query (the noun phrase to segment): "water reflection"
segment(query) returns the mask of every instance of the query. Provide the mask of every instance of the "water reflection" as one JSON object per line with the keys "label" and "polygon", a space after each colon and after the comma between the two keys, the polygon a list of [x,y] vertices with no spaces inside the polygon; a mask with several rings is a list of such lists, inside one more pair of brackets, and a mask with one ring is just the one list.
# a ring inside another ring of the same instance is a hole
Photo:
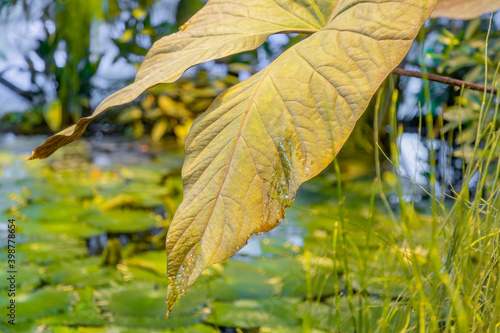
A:
{"label": "water reflection", "polygon": [[[430,193],[434,193],[436,198],[446,200],[447,196],[452,194],[452,192],[459,192],[463,183],[462,174],[463,160],[454,156],[454,149],[449,142],[436,139],[432,140],[420,136],[416,133],[404,133],[397,138],[397,143],[399,162],[396,166],[401,179],[403,190],[403,199],[408,202],[418,202]],[[399,200],[397,195],[391,197],[392,203],[397,203]],[[435,184],[433,190],[431,182],[432,174],[435,174]],[[469,187],[473,188],[476,182],[470,182]],[[434,158],[434,163],[431,164],[431,158]]]}

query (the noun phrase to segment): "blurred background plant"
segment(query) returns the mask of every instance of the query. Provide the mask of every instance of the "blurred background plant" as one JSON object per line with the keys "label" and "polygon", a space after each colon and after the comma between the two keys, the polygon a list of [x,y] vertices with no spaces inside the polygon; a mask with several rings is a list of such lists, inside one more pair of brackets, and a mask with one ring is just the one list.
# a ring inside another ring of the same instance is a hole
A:
{"label": "blurred background plant", "polygon": [[179,144],[183,145],[191,125],[196,117],[207,109],[215,97],[231,85],[239,81],[236,76],[229,74],[223,79],[209,80],[206,71],[200,71],[190,78],[181,80],[174,84],[166,85],[160,85],[150,90],[138,105],[127,107],[117,115],[117,124],[125,126],[125,134],[130,137],[139,138],[145,134],[149,134],[152,142],[158,144],[166,134],[171,134],[176,137]]}
{"label": "blurred background plant", "polygon": [[[420,49],[421,56],[414,55],[416,65],[430,73],[438,74],[469,82],[485,85],[498,82],[500,52],[500,34],[498,30],[498,16],[494,16],[491,21],[487,16],[467,21],[452,21],[445,19],[439,19],[434,29],[426,28],[426,39]],[[449,136],[456,146],[463,144],[470,146],[475,140],[479,123],[481,109],[486,116],[482,125],[487,124],[493,132],[500,127],[500,119],[494,116],[496,107],[492,95],[484,104],[483,93],[467,89],[462,91],[457,88],[450,88],[445,85],[431,84],[429,96],[425,96],[424,90],[418,94],[418,102],[425,109],[424,114],[431,111],[436,122],[434,128],[437,134],[442,128],[445,135]],[[416,121],[415,111],[399,118]],[[439,115],[443,115],[443,123],[438,123]]]}
{"label": "blurred background plant", "polygon": [[[6,31],[22,30],[22,26],[30,25],[40,31],[27,37],[26,31],[17,35],[31,41],[29,45],[12,52],[12,41],[5,37],[0,46],[0,53],[4,60],[0,62],[0,88],[8,89],[11,94],[4,94],[7,99],[14,93],[24,101],[5,111],[0,110],[1,123],[0,130],[24,134],[57,132],[87,115],[103,98],[132,80],[135,72],[152,44],[161,37],[174,32],[205,3],[200,0],[92,0],[88,1],[46,0],[40,1],[25,0],[21,1],[3,1],[0,12]],[[136,137],[149,134],[156,143],[163,136],[176,136],[175,127],[189,125],[220,91],[244,79],[266,65],[284,49],[301,40],[303,35],[278,35],[272,37],[258,50],[197,66],[185,74],[184,81],[158,88],[143,97],[123,114],[119,116],[121,108],[102,118],[100,124],[92,125],[88,135],[119,134]],[[469,21],[438,19],[430,22],[404,62],[404,67],[448,76],[478,83],[491,82],[497,70],[500,36],[496,28],[499,23],[495,16],[492,22],[485,17]],[[408,127],[418,128],[420,107],[424,113],[431,112],[436,123],[435,130],[443,126],[445,134],[457,129],[462,119],[461,135],[453,138],[456,144],[473,142],[482,103],[481,93],[464,90],[462,97],[459,90],[431,82],[429,96],[424,95],[422,87],[428,84],[418,79],[394,77],[397,85],[405,91],[413,91],[399,96],[401,107],[397,118]],[[370,134],[373,112],[367,112],[353,133],[355,148],[370,152],[374,149]],[[492,119],[494,104],[490,102],[486,120],[493,129],[498,128],[500,119]],[[178,103],[167,107],[165,97],[183,103],[187,112],[172,112],[172,106],[181,107]],[[384,105],[380,120],[381,129],[388,124],[388,105]],[[183,142],[184,131],[179,127],[179,143]],[[439,115],[443,115],[443,124],[437,124]],[[13,60],[9,53],[22,58]],[[488,54],[488,64],[483,58]],[[195,98],[197,93],[202,100]]]}
{"label": "blurred background plant", "polygon": [[[0,82],[10,88],[19,95],[28,100],[34,109],[23,114],[18,113],[7,116],[5,120],[13,125],[19,124],[24,132],[36,131],[38,127],[43,126],[38,131],[43,131],[47,128],[51,131],[57,131],[89,113],[90,107],[89,97],[92,89],[91,79],[95,74],[99,65],[101,54],[91,51],[89,47],[92,22],[103,18],[100,0],[83,1],[23,1],[23,20],[37,20],[43,29],[40,33],[40,38],[36,39],[36,47],[27,54],[22,55],[24,59],[24,66],[20,69],[29,74],[30,85],[28,90],[23,90],[3,75],[12,68],[4,68],[0,77]],[[4,15],[9,16],[9,11],[18,10],[19,4],[14,2],[12,6],[3,8]]]}
{"label": "blurred background plant", "polygon": [[[42,29],[36,36],[24,36],[33,44],[19,52],[23,61],[9,59],[9,43],[5,42],[1,48],[4,62],[0,68],[0,85],[10,90],[9,98],[14,93],[28,103],[18,103],[19,110],[0,112],[2,119],[0,130],[23,134],[54,133],[77,121],[81,116],[87,116],[101,99],[133,79],[135,69],[139,66],[152,43],[163,36],[173,32],[203,5],[203,1],[135,0],[116,0],[34,1],[26,0],[22,2],[2,2],[0,17],[4,18],[3,24],[12,30],[30,24]],[[230,85],[237,83],[239,72],[244,70],[249,74],[253,70],[251,64],[256,64],[256,51],[245,55],[232,57],[195,68],[188,73],[188,79],[153,91],[135,105],[132,113],[130,108],[115,122],[118,113],[103,119],[105,133],[110,131],[109,123],[127,125],[132,121],[132,126],[113,126],[112,131],[136,137],[150,134],[156,142],[167,133],[179,133],[181,144],[195,115],[205,110],[216,95]],[[29,80],[29,84],[18,79],[20,75]],[[189,125],[183,131],[180,126]],[[102,128],[97,124],[97,132]]]}

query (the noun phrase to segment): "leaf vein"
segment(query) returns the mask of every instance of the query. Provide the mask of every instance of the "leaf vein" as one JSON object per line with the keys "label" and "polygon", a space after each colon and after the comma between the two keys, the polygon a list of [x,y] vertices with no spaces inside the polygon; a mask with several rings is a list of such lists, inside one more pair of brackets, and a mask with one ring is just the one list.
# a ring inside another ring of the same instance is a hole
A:
{"label": "leaf vein", "polygon": [[325,79],[326,82],[333,88],[337,95],[341,97],[347,105],[352,114],[355,118],[356,119],[354,112],[344,96],[340,94],[336,87],[324,76],[312,66],[307,59],[306,59],[298,52],[296,48],[294,48],[294,50],[299,57],[303,59],[304,62],[310,66],[312,70],[318,74],[320,76]]}
{"label": "leaf vein", "polygon": [[296,126],[295,120],[291,112],[287,106],[285,101],[282,96],[273,79],[271,75],[270,77],[270,81],[273,88],[279,98],[283,104],[284,108],[290,116],[291,119],[293,124],[293,128],[296,134],[299,141],[302,152],[302,153],[304,160],[307,156],[306,157],[306,152],[299,133],[297,129],[298,129],[297,124]]}

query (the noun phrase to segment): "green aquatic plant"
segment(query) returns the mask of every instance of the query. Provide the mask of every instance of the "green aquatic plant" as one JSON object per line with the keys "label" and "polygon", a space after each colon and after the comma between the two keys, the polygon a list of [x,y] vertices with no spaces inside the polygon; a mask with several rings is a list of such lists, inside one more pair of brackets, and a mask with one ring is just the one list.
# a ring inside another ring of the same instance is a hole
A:
{"label": "green aquatic plant", "polygon": [[[277,1],[261,0],[237,1],[211,0],[175,34],[160,39],[149,52],[133,84],[111,95],[100,104],[92,116],[83,118],[76,124],[50,138],[33,152],[31,159],[46,158],[59,148],[73,141],[83,134],[88,123],[111,107],[131,102],[147,89],[159,84],[177,80],[186,69],[199,63],[254,49],[274,33],[294,33],[311,35],[290,48],[262,71],[219,95],[205,113],[194,122],[186,142],[186,158],[183,169],[184,198],[171,224],[167,238],[168,274],[169,279],[168,312],[172,309],[177,299],[200,275],[205,268],[228,258],[244,246],[252,235],[272,230],[283,218],[285,210],[292,203],[301,184],[319,173],[332,162],[383,81],[403,59],[422,26],[435,9],[434,16],[461,17],[454,5],[468,1],[404,0],[317,0]],[[476,6],[473,16],[493,8]]]}

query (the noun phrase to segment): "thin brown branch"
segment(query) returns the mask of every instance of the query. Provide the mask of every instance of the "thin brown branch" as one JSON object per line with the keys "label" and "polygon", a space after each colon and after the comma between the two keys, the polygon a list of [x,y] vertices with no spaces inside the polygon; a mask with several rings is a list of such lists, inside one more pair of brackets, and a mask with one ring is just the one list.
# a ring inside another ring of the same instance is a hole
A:
{"label": "thin brown branch", "polygon": [[12,91],[19,95],[21,97],[27,100],[28,102],[33,103],[34,99],[33,98],[33,93],[28,92],[30,91],[25,91],[19,88],[18,87],[7,80],[2,76],[2,73],[0,73],[0,84],[1,84],[8,88]]}
{"label": "thin brown branch", "polygon": [[422,73],[417,71],[413,71],[397,68],[392,71],[393,74],[415,77],[423,79],[429,79],[427,80],[438,82],[452,86],[461,87],[477,91],[497,94],[498,90],[491,87],[486,87],[483,85],[464,81],[447,77],[434,74],[430,74]]}

